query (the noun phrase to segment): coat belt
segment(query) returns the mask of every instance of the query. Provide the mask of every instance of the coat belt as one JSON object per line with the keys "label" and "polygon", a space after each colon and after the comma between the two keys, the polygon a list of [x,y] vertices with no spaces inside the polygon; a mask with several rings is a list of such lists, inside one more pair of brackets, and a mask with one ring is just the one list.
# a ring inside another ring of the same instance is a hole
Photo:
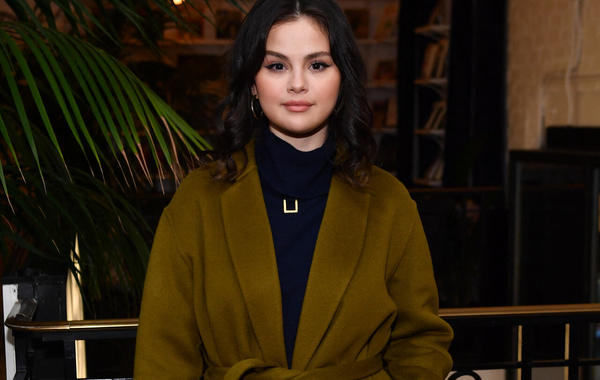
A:
{"label": "coat belt", "polygon": [[383,369],[383,364],[381,356],[375,356],[370,358],[350,363],[307,370],[300,370],[284,368],[278,364],[273,362],[266,362],[256,358],[246,359],[239,362],[230,367],[209,367],[204,375],[205,380],[288,380],[317,380],[346,379],[350,380],[361,379],[374,374]]}

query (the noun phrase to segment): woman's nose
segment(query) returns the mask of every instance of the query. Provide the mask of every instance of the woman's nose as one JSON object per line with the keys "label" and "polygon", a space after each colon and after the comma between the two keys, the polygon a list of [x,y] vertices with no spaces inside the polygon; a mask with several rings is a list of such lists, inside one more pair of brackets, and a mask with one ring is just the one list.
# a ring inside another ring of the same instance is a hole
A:
{"label": "woman's nose", "polygon": [[289,82],[288,87],[288,92],[293,93],[300,93],[306,91],[307,87],[306,83],[306,79],[303,72],[295,71],[291,73]]}

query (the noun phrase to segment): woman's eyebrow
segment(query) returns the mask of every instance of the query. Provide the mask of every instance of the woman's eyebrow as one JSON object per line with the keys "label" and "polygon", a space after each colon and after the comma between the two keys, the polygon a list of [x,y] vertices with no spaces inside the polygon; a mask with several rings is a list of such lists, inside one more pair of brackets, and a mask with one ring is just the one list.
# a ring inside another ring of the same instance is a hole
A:
{"label": "woman's eyebrow", "polygon": [[[309,60],[317,58],[323,56],[327,56],[331,57],[330,53],[326,51],[320,51],[309,54],[305,58],[305,60]],[[274,51],[268,50],[267,49],[266,54],[266,55],[270,55],[283,60],[288,60],[289,62],[289,58],[285,55]]]}
{"label": "woman's eyebrow", "polygon": [[283,54],[273,51],[267,50],[266,53],[266,55],[270,55],[278,58],[284,60],[289,60],[288,57]]}
{"label": "woman's eyebrow", "polygon": [[331,57],[331,55],[329,52],[325,51],[321,51],[313,53],[312,53],[306,56],[307,61],[308,60],[317,58],[323,56],[327,56]]}

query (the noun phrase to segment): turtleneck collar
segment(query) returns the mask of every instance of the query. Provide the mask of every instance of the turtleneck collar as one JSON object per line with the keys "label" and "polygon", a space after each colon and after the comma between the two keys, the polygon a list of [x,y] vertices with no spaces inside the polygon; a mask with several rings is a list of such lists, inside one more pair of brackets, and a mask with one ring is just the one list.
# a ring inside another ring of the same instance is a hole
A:
{"label": "turtleneck collar", "polygon": [[333,170],[333,162],[335,151],[335,143],[330,134],[322,146],[314,150],[305,152],[298,150],[290,144],[274,135],[267,126],[256,139],[255,150],[256,160],[260,175],[264,183],[283,196],[301,199],[310,199],[328,193]]}

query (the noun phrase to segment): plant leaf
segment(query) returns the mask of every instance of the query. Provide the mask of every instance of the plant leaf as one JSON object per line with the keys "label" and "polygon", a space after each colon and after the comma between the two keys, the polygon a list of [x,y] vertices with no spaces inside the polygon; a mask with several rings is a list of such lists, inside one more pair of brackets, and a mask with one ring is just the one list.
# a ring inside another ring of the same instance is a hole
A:
{"label": "plant leaf", "polygon": [[[24,28],[18,30],[24,42],[32,52],[38,63],[45,75],[45,76],[62,111],[66,121],[83,153],[85,154],[85,150],[82,143],[78,132],[74,124],[70,113],[67,108],[63,95],[59,88],[54,75],[45,56],[38,47]],[[57,65],[52,65],[55,70]]]}
{"label": "plant leaf", "polygon": [[44,125],[52,143],[63,161],[65,168],[67,168],[62,151],[59,144],[42,99],[35,80],[27,62],[21,51],[11,37],[7,35],[4,31],[0,30],[1,35],[16,59],[27,82],[27,85],[31,92],[35,103],[42,119]]}
{"label": "plant leaf", "polygon": [[101,111],[102,106],[106,107],[104,103],[97,102],[96,97],[100,96],[94,83],[92,76],[87,69],[80,56],[67,40],[66,36],[50,31],[48,35],[51,41],[65,59],[65,61],[70,68],[86,99],[88,104],[103,135],[112,154],[116,159],[116,154],[112,140],[111,140],[109,131]]}
{"label": "plant leaf", "polygon": [[[7,127],[0,113],[0,132],[7,146],[11,153],[16,166],[21,174],[21,177],[24,179],[18,157],[7,129]],[[0,173],[0,176],[4,184],[4,175]],[[4,185],[4,190],[7,191],[6,187]],[[0,53],[0,59],[2,59],[1,52]]]}
{"label": "plant leaf", "polygon": [[[26,114],[22,98],[19,92],[17,84],[14,78],[14,74],[11,70],[9,58],[5,53],[4,49],[0,49],[0,66],[5,76],[8,85],[25,135],[39,172],[43,182],[43,175],[35,142],[33,136],[29,120]],[[0,45],[6,45],[5,39],[11,39],[4,31],[0,29]],[[18,161],[15,155],[16,163]]]}
{"label": "plant leaf", "polygon": [[[80,110],[73,94],[73,90],[66,79],[64,74],[59,64],[46,45],[46,44],[34,30],[21,25],[20,27],[23,31],[23,33],[27,33],[34,39],[46,58],[58,80],[63,91],[72,110],[73,116],[66,108],[62,109],[66,120],[73,134],[77,141],[83,149],[80,142],[79,135],[73,124],[72,119],[73,117],[75,119],[100,168],[102,167],[96,145],[93,140],[87,128]],[[57,96],[57,101],[60,101]]]}
{"label": "plant leaf", "polygon": [[[67,36],[65,39],[69,42],[70,47],[76,51],[75,56],[78,57],[77,61],[79,65],[79,69],[83,72],[89,86],[94,94],[95,99],[107,125],[118,151],[124,151],[123,143],[109,110],[114,110],[117,108],[114,102],[113,95],[109,89],[104,77],[101,73],[100,68],[96,65],[83,45],[72,37]],[[106,103],[105,99],[103,93],[110,104],[110,108]]]}
{"label": "plant leaf", "polygon": [[[86,49],[90,56],[103,72],[108,81],[107,85],[103,88],[118,122],[121,127],[120,134],[124,136],[132,152],[135,154],[137,153],[137,147],[135,141],[137,134],[128,104],[123,96],[123,92],[120,85],[115,79],[114,73],[111,71],[106,59],[97,53],[97,49],[87,45]],[[113,94],[116,95],[119,104],[115,102]]]}

